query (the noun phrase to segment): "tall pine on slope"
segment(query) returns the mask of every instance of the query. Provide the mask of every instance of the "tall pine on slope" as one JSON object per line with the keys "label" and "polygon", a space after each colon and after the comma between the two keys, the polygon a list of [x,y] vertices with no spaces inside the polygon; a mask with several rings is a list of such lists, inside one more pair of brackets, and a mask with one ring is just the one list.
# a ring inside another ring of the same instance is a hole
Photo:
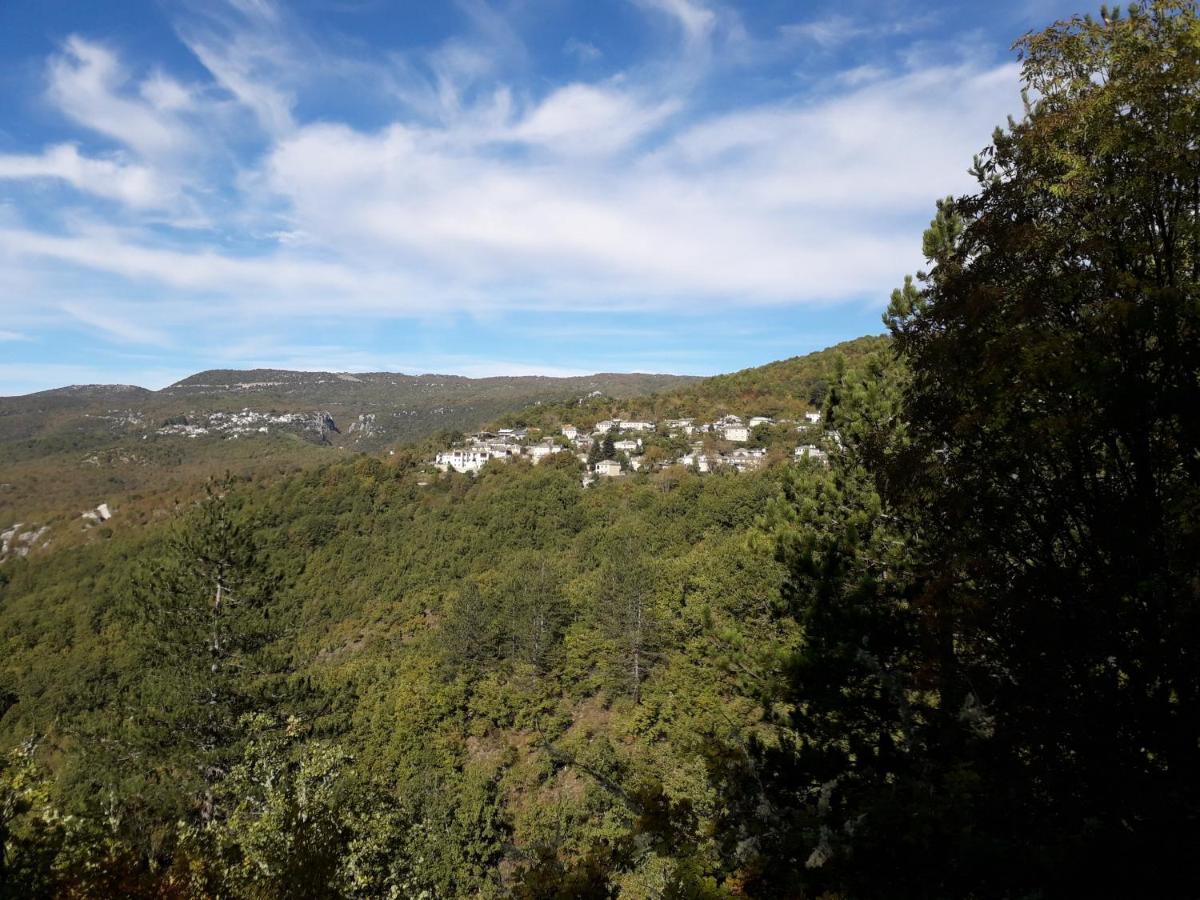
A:
{"label": "tall pine on slope", "polygon": [[207,495],[173,532],[163,553],[143,570],[129,603],[132,638],[140,658],[141,681],[132,685],[125,706],[125,731],[119,743],[128,746],[129,770],[144,782],[142,790],[152,797],[187,797],[192,806],[187,812],[206,822],[217,815],[212,787],[223,779],[242,752],[246,715],[272,708],[278,701],[282,665],[266,652],[274,635],[270,615],[272,583],[251,529],[239,518],[228,481],[210,484]]}

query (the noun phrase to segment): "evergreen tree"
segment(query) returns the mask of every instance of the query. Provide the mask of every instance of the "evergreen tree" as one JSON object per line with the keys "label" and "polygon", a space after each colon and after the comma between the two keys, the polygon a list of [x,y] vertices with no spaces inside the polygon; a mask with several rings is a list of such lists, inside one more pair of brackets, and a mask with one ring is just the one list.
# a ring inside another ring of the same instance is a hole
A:
{"label": "evergreen tree", "polygon": [[231,494],[232,480],[210,483],[205,498],[187,515],[171,535],[161,556],[143,569],[129,602],[131,638],[138,652],[140,680],[131,685],[126,702],[126,732],[119,740],[123,754],[133,759],[144,800],[153,806],[181,801],[203,821],[217,816],[213,790],[240,756],[247,714],[272,707],[279,702],[283,663],[265,652],[274,634],[269,610],[273,583],[251,529],[240,518]]}
{"label": "evergreen tree", "polygon": [[614,683],[636,703],[641,701],[642,685],[657,657],[662,635],[662,621],[656,606],[654,591],[654,573],[647,560],[637,549],[637,538],[632,534],[619,532],[606,540],[599,572],[598,615],[602,632],[613,642],[617,651],[613,663]]}
{"label": "evergreen tree", "polygon": [[531,666],[538,675],[544,674],[553,658],[570,615],[559,586],[559,572],[544,557],[540,559],[516,560],[522,576],[511,610],[511,631],[515,657]]}

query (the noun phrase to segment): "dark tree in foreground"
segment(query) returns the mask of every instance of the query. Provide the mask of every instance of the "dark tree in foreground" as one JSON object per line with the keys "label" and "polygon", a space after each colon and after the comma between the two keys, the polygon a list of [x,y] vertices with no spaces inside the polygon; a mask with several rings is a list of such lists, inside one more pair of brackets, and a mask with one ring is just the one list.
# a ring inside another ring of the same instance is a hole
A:
{"label": "dark tree in foreground", "polygon": [[[871,748],[826,777],[818,804],[832,841],[830,866],[860,894],[994,895],[1195,896],[1200,884],[1200,664],[1200,216],[1200,17],[1191,1],[1138,4],[1130,12],[1062,23],[1019,42],[1031,105],[976,162],[979,194],[941,203],[924,245],[931,270],[895,293],[886,319],[909,380],[892,438],[865,449],[888,514],[913,550],[908,572],[881,567],[854,593],[854,609],[871,612],[865,620],[823,614],[810,619],[812,647],[829,649],[797,688],[798,695],[840,665],[860,674],[881,661],[873,689],[843,698],[870,700],[845,713],[847,734],[877,732],[890,749]],[[821,583],[799,567],[798,583]]]}

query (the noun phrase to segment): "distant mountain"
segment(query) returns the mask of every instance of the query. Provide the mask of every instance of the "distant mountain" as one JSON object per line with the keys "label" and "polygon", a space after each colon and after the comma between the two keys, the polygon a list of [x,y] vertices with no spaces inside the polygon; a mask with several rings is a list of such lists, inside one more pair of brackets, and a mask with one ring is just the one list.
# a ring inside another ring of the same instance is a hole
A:
{"label": "distant mountain", "polygon": [[0,400],[0,528],[30,517],[43,522],[49,515],[72,515],[116,496],[194,482],[196,477],[218,471],[261,471],[319,461],[322,454],[336,449],[375,452],[393,445],[419,441],[437,433],[472,429],[511,411],[543,403],[573,402],[596,395],[621,399],[677,389],[699,381],[690,376],[609,373],[567,378],[532,376],[481,378],[433,374],[305,372],[267,369],[203,371],[156,392],[132,385],[76,385]]}
{"label": "distant mountain", "polygon": [[[155,516],[167,497],[189,495],[206,476],[223,473],[262,474],[318,465],[348,451],[380,452],[395,446],[428,442],[421,452],[443,447],[454,433],[477,429],[489,423],[528,424],[553,429],[566,422],[584,426],[612,416],[655,419],[682,416],[712,417],[721,414],[795,416],[820,404],[840,365],[854,366],[887,346],[886,337],[862,337],[824,350],[710,378],[638,373],[608,373],[568,378],[533,376],[481,378],[433,374],[307,372],[269,369],[202,371],[156,392],[132,385],[77,385],[0,400],[0,533],[20,524],[17,534],[32,534],[48,523],[55,525],[38,540],[60,543],[90,535],[98,528],[117,528],[131,516]],[[79,519],[104,502],[117,511],[111,524]]]}
{"label": "distant mountain", "polygon": [[[243,423],[305,434],[314,431],[304,426],[313,416],[327,416],[334,427],[327,427],[319,442],[368,449],[419,439],[438,430],[473,427],[498,414],[538,402],[563,401],[596,393],[617,398],[653,393],[699,381],[691,376],[609,373],[567,378],[528,376],[473,379],[459,376],[430,374],[308,372],[256,369],[252,370],[209,370],[192,375],[157,392],[130,385],[77,385],[16,397],[0,398],[0,447],[25,444],[15,453],[24,459],[40,451],[60,449],[63,442],[81,449],[94,448],[120,437],[171,436],[171,426],[192,425],[190,436],[228,436],[245,430],[213,420],[241,413],[257,414]],[[293,416],[295,428],[284,419]]]}

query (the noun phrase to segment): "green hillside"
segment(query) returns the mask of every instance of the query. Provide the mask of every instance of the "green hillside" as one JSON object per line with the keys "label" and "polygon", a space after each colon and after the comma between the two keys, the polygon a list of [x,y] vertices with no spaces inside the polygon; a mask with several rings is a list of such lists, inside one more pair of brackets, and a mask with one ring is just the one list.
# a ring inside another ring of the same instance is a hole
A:
{"label": "green hillside", "polygon": [[505,413],[537,403],[575,400],[595,392],[619,398],[691,383],[694,378],[667,375],[609,374],[572,378],[526,377],[471,379],[456,376],[219,370],[199,373],[157,392],[130,386],[77,386],[0,400],[0,532],[19,522],[27,529],[50,525],[60,541],[78,542],[80,514],[101,504],[144,511],[169,503],[173,494],[187,493],[208,476],[229,471],[248,475],[292,471],[346,452],[372,452],[420,441],[442,432],[473,429]]}
{"label": "green hillside", "polygon": [[[766,549],[747,556],[744,541],[777,487],[776,477],[687,477],[673,484],[647,481],[582,490],[576,469],[513,463],[481,477],[447,476],[432,482],[405,467],[362,458],[237,493],[237,518],[252,526],[265,565],[279,577],[269,603],[287,708],[300,724],[292,736],[273,737],[281,754],[337,747],[337,805],[372,802],[385,817],[358,837],[388,842],[387,857],[358,859],[353,877],[433,896],[489,895],[544,880],[596,891],[611,881],[656,877],[654,856],[644,860],[645,804],[690,803],[714,790],[706,768],[761,727],[762,708],[724,655],[743,644],[785,649],[796,635],[771,612],[783,573]],[[129,605],[142,564],[169,556],[161,528],[41,560],[8,565],[0,600],[4,656],[0,674],[16,701],[1,722],[8,747],[36,735],[39,755],[53,761],[61,804],[82,812],[108,791],[144,799],[120,824],[131,853],[157,822],[186,814],[197,782],[189,748],[144,720],[157,712],[145,705],[160,687]],[[720,847],[697,833],[676,852],[696,855],[701,872],[720,860]],[[691,813],[700,832],[715,829],[732,812],[712,804]],[[111,716],[131,703],[140,706],[136,725]],[[284,721],[271,717],[260,725],[272,736]],[[219,801],[235,816],[233,793]],[[674,829],[652,838],[673,843]],[[635,607],[609,609],[619,597]]]}
{"label": "green hillside", "polygon": [[760,415],[797,418],[806,411],[820,408],[841,369],[861,367],[870,359],[885,352],[890,340],[885,336],[864,336],[820,351],[701,380],[682,386],[647,395],[624,398],[598,397],[563,403],[544,403],[501,417],[500,422],[507,425],[532,425],[545,429],[552,429],[568,423],[584,427],[606,418],[621,417],[654,421],[682,417],[711,420],[727,413],[746,417]]}
{"label": "green hillside", "polygon": [[[32,749],[10,765],[45,767],[46,803],[94,823],[97,797],[134,797],[111,838],[91,828],[39,837],[106,860],[87,889],[118,883],[133,894],[215,877],[253,893],[285,882],[210,868],[216,832],[192,836],[163,824],[195,813],[206,766],[285,766],[317,753],[337,788],[326,818],[359,808],[374,824],[329,824],[340,861],[311,877],[347,884],[346,879],[439,897],[536,893],[555,885],[586,895],[626,890],[674,871],[703,893],[732,878],[768,884],[769,823],[746,829],[729,777],[752,777],[747,741],[776,742],[782,736],[763,689],[801,637],[797,623],[778,613],[787,568],[775,557],[768,517],[794,480],[828,480],[819,464],[776,465],[758,474],[701,476],[674,470],[584,489],[575,459],[489,466],[479,477],[430,474],[422,448],[348,458],[287,433],[255,441],[211,441],[226,452],[285,440],[310,453],[300,471],[241,480],[202,504],[160,493],[132,502],[107,523],[86,526],[79,541],[63,540],[0,567],[0,676],[9,704],[0,722],[0,745]],[[191,721],[192,686],[214,659],[204,648],[158,644],[162,621],[146,607],[199,588],[189,573],[196,552],[227,557],[231,594],[257,598],[253,621],[227,613],[227,646],[242,627],[255,638],[225,664],[248,673],[226,691],[227,718]],[[868,345],[885,367],[892,364],[886,343],[862,341],[738,374],[738,398],[784,405],[791,391],[857,371]],[[672,394],[535,404],[517,417],[614,404],[636,411],[670,404],[726,404],[721,378]],[[240,803],[284,802],[234,779],[215,801],[232,824]],[[741,862],[727,841],[736,832],[768,843]],[[169,391],[211,391],[219,379],[206,372]],[[361,841],[384,841],[387,857],[355,856]],[[199,723],[206,751],[180,736]],[[71,884],[70,873],[42,873],[48,884]],[[197,496],[180,468],[177,496]],[[76,410],[82,401],[71,392],[56,401]],[[279,372],[252,375],[283,382]]]}
{"label": "green hillside", "polygon": [[[614,415],[660,419],[675,416],[714,417],[723,414],[795,416],[820,405],[840,366],[857,366],[887,346],[887,337],[863,337],[828,349],[708,379],[658,375],[610,374],[564,379],[534,377],[473,379],[450,376],[289,372],[278,370],[217,370],[201,372],[157,392],[129,386],[76,386],[0,401],[0,532],[19,524],[24,534],[48,526],[32,551],[98,540],[98,532],[80,514],[104,502],[121,513],[105,527],[110,531],[160,515],[181,498],[193,496],[205,478],[230,472],[244,476],[267,476],[302,470],[344,453],[410,447],[427,456],[445,444],[444,436],[489,424],[534,424],[552,431],[566,422],[584,426]],[[259,418],[238,426],[246,409]]]}

